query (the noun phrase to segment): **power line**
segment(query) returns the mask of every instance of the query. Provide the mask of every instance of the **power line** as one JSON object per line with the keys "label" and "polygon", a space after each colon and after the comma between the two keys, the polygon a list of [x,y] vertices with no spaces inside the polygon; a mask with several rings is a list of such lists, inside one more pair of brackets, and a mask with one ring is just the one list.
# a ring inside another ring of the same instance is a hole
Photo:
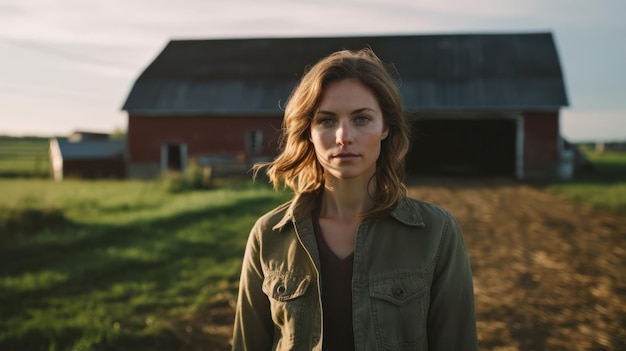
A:
{"label": "power line", "polygon": [[137,68],[125,62],[118,62],[95,57],[68,51],[53,47],[47,44],[34,42],[11,40],[7,40],[5,41],[0,41],[0,43],[7,44],[11,46],[17,47],[65,59],[76,62],[108,66],[112,66],[117,68],[132,69]]}

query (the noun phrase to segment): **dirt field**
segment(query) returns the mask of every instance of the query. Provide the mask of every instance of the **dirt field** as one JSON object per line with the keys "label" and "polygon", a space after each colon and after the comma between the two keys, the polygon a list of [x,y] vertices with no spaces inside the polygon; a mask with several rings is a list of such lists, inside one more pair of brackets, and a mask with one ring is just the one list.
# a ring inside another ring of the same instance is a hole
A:
{"label": "dirt field", "polygon": [[[626,214],[609,213],[570,203],[552,194],[508,180],[473,181],[437,180],[422,180],[411,182],[410,192],[413,197],[439,204],[452,212],[461,224],[473,266],[480,350],[626,350]],[[226,350],[232,321],[232,305],[225,301],[222,308],[216,308],[208,318],[213,324],[203,326],[205,341],[202,350]]]}

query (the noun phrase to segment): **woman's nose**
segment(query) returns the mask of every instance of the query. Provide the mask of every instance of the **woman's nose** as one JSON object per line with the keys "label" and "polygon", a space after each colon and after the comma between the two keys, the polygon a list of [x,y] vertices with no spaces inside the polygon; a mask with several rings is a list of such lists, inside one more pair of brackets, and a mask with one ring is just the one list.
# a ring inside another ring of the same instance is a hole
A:
{"label": "woman's nose", "polygon": [[353,143],[353,140],[354,134],[349,123],[344,122],[340,122],[336,131],[336,143],[339,145],[348,145]]}

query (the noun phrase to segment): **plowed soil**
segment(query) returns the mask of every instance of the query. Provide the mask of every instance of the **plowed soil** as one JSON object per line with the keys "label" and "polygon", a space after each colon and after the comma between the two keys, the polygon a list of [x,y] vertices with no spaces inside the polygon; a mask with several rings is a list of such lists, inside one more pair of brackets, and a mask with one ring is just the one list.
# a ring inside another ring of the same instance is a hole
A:
{"label": "plowed soil", "polygon": [[[461,225],[473,268],[480,350],[626,350],[626,214],[596,209],[581,204],[574,204],[546,191],[510,180],[440,180],[419,179],[409,182],[411,196],[440,205],[453,213]],[[232,319],[232,297],[202,319],[213,321],[198,328],[205,333],[195,345],[200,350],[228,350]]]}

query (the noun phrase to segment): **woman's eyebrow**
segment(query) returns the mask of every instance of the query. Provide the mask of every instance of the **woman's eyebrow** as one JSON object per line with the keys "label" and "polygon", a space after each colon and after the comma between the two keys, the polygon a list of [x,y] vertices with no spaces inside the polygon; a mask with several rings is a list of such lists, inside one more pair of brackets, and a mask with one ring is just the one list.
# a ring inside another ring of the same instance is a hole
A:
{"label": "woman's eyebrow", "polygon": [[333,116],[337,114],[331,111],[321,110],[319,110],[314,114],[319,115],[324,115]]}
{"label": "woman's eyebrow", "polygon": [[377,112],[376,109],[368,107],[365,107],[357,109],[353,111],[352,110],[352,114],[358,114],[364,112]]}
{"label": "woman's eyebrow", "polygon": [[[364,112],[377,112],[377,110],[373,108],[367,107],[362,107],[364,108],[359,108],[352,111],[351,113],[352,115],[357,114]],[[322,110],[318,110],[315,115],[319,115],[319,114],[323,115],[334,116],[338,114],[332,111]]]}

